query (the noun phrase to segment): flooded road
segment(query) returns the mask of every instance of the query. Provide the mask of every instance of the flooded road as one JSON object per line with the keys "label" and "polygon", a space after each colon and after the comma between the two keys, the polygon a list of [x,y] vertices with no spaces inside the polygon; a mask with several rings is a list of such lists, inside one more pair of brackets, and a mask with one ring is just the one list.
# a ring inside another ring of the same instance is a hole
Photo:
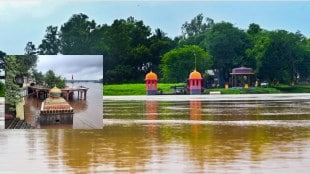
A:
{"label": "flooded road", "polygon": [[[74,109],[73,124],[63,125],[40,126],[36,118],[36,114],[41,106],[42,101],[35,98],[30,97],[25,99],[25,120],[29,123],[38,128],[63,128],[86,129],[101,129],[103,125],[102,122],[102,104],[101,106],[102,100],[102,83],[93,83],[90,82],[86,83],[74,83],[74,86],[84,86],[88,88],[87,95],[87,100],[78,100],[77,97],[78,97],[76,92],[73,99],[68,102]],[[72,87],[72,84],[68,84],[68,86]]]}

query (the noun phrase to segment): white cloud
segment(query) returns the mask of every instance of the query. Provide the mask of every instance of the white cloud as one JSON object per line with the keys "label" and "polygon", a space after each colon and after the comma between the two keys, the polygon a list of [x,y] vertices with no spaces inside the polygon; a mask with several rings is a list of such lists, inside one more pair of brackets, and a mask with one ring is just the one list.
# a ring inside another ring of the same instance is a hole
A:
{"label": "white cloud", "polygon": [[67,79],[71,79],[72,75],[74,75],[74,79],[79,80],[96,80],[102,78],[103,70],[103,56],[101,55],[39,55],[39,59],[37,63],[37,69],[43,73],[45,73],[49,70],[53,70],[57,75],[61,75],[63,77]]}

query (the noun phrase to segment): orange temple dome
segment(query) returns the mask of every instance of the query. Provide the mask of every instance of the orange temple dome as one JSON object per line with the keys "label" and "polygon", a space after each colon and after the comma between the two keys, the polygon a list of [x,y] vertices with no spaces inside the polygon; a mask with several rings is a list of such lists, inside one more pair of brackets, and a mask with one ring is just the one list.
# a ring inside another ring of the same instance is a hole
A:
{"label": "orange temple dome", "polygon": [[190,74],[189,79],[202,79],[202,77],[200,73],[195,70]]}
{"label": "orange temple dome", "polygon": [[158,80],[158,78],[156,74],[151,71],[151,73],[150,71],[147,75],[146,73],[145,80]]}

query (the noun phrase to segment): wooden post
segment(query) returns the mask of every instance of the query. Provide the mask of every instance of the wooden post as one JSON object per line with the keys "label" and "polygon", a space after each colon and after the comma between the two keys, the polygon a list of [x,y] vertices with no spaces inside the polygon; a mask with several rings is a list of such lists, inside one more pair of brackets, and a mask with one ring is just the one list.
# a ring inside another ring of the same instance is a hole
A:
{"label": "wooden post", "polygon": [[86,95],[87,91],[85,89],[84,96],[84,100],[86,100]]}

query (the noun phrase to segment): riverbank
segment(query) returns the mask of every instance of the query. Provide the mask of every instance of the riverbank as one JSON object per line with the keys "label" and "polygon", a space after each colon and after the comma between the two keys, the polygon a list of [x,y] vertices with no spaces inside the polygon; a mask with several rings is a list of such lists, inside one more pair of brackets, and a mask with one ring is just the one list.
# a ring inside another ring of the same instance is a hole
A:
{"label": "riverbank", "polygon": [[103,100],[105,101],[112,100],[117,100],[121,101],[125,100],[144,101],[148,100],[157,101],[192,101],[190,100],[198,101],[196,100],[203,101],[232,101],[251,100],[260,101],[265,100],[263,101],[272,100],[278,101],[297,100],[309,100],[310,98],[310,93],[292,93],[290,94],[250,94],[228,95],[151,95],[147,96],[147,95],[142,96],[138,95],[128,96],[103,96]]}
{"label": "riverbank", "polygon": [[[250,88],[246,89],[242,88],[227,88],[229,89],[221,88],[204,89],[204,94],[208,94],[212,91],[220,91],[222,95],[223,94],[268,94],[289,93],[310,93],[310,85],[297,85],[293,86],[285,85],[277,85],[279,86],[265,88],[259,87]],[[146,93],[145,84],[119,84],[115,85],[104,85],[103,88],[103,95],[106,96],[110,96],[131,95],[146,95]],[[158,84],[158,90],[163,92],[161,93],[166,94],[174,94],[175,92],[173,88],[175,86],[184,86],[184,84],[176,84],[170,83],[172,84]]]}
{"label": "riverbank", "polygon": [[[106,96],[110,96],[129,95],[146,95],[146,88],[145,84],[117,84],[113,85],[104,85],[103,88],[103,95]],[[160,90],[164,93],[173,93],[174,91],[171,87],[178,85],[178,86],[181,84],[158,84],[158,90]]]}

